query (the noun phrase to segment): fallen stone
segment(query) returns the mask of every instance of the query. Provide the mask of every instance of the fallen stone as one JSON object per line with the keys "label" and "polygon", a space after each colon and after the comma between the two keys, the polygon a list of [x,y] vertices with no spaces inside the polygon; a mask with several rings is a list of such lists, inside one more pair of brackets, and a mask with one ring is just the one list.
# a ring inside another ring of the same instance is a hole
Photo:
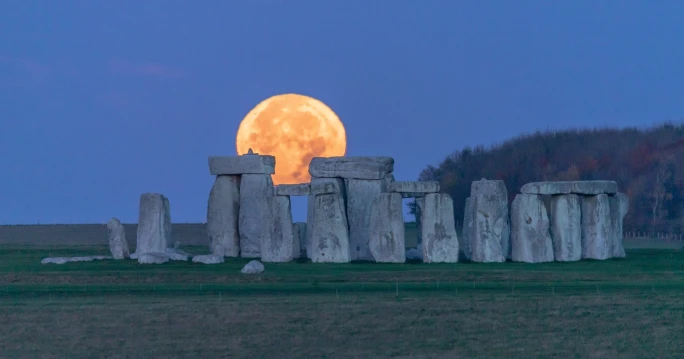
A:
{"label": "fallen stone", "polygon": [[225,260],[224,257],[225,256],[213,254],[208,254],[206,255],[199,255],[192,257],[192,262],[194,263],[213,264],[217,264],[224,263]]}
{"label": "fallen stone", "polygon": [[578,195],[572,194],[554,196],[551,198],[550,209],[551,236],[554,250],[554,257],[556,261],[576,261],[580,260],[582,255],[581,240],[581,205]]}
{"label": "fallen stone", "polygon": [[447,194],[427,194],[422,212],[421,228],[422,234],[423,261],[427,263],[457,263],[459,256],[459,244],[454,225],[453,204],[451,197]]}
{"label": "fallen stone", "polygon": [[511,211],[511,219],[512,229],[511,233],[512,255],[512,260],[518,262],[537,263],[546,262],[550,262],[554,260],[553,244],[550,233],[550,224],[547,210],[540,195],[528,194],[518,194],[513,201]]}
{"label": "fallen stone", "polygon": [[593,196],[583,196],[581,199],[581,207],[582,213],[581,217],[582,223],[582,235],[581,240],[582,244],[582,259],[592,259],[603,260],[611,258],[613,250],[613,242],[609,198],[605,193]]}
{"label": "fallen stone", "polygon": [[270,242],[273,231],[272,226],[273,222],[272,213],[270,206],[273,195],[273,183],[270,175],[266,174],[246,174],[241,176],[240,191],[239,228],[241,257],[246,258],[257,258],[261,256],[261,243],[266,243]]}
{"label": "fallen stone", "polygon": [[138,253],[134,253],[136,252],[132,253],[131,253],[129,257],[131,259],[137,260],[138,258]]}
{"label": "fallen stone", "polygon": [[263,264],[257,260],[253,260],[248,263],[241,269],[241,273],[246,274],[258,274],[264,272],[265,269]]}
{"label": "fallen stone", "polygon": [[406,260],[411,261],[422,261],[423,259],[423,254],[422,249],[420,246],[417,248],[411,248],[407,250],[406,251]]}
{"label": "fallen stone", "polygon": [[534,182],[523,185],[520,192],[526,194],[555,195],[564,194],[596,195],[599,194],[615,194],[617,191],[617,183],[614,181],[608,181],[599,180],[595,181],[567,181],[545,182]]}
{"label": "fallen stone", "polygon": [[346,203],[346,213],[349,229],[350,255],[352,260],[375,260],[369,248],[369,242],[371,235],[371,226],[370,222],[371,206],[372,200],[382,193],[387,192],[387,182],[384,180],[345,179]]}
{"label": "fallen stone", "polygon": [[501,201],[501,197],[495,194],[477,194],[473,199],[472,204],[474,216],[470,240],[471,250],[471,261],[476,262],[490,263],[495,262],[505,262],[505,258],[502,247],[502,237],[504,228],[508,219],[508,214],[506,210],[506,206],[502,206]]}
{"label": "fallen stone", "polygon": [[254,174],[259,174],[270,175],[275,173],[275,157],[264,155],[251,155],[248,154],[240,156],[209,156],[209,167],[211,175],[231,175]]}
{"label": "fallen stone", "polygon": [[[510,229],[510,225],[508,203],[508,193],[504,181],[500,180],[488,180],[483,178],[482,180],[471,182],[471,193],[470,197],[474,199],[479,194],[496,196],[500,208],[499,210],[505,218],[501,232],[501,252],[506,259],[511,259]],[[475,218],[475,212],[470,212],[473,219]],[[476,232],[472,232],[471,239],[473,239]]]}
{"label": "fallen stone", "polygon": [[303,183],[299,184],[283,184],[275,186],[274,191],[275,196],[307,196],[311,194],[311,187],[310,183]]}
{"label": "fallen stone", "polygon": [[416,197],[415,195],[421,196],[421,197],[428,193],[437,193],[440,189],[440,185],[438,181],[396,181],[392,183],[390,188],[390,192],[393,192],[411,195],[411,197]]}
{"label": "fallen stone", "polygon": [[393,172],[394,166],[394,159],[390,157],[313,157],[309,166],[309,172],[312,177],[370,179],[383,179],[389,174]]}
{"label": "fallen stone", "polygon": [[307,223],[303,222],[297,222],[293,224],[293,232],[296,237],[294,241],[299,241],[299,247],[300,253],[295,258],[308,258],[306,237],[307,231]]}
{"label": "fallen stone", "polygon": [[404,263],[406,258],[405,251],[405,231],[403,217],[403,204],[401,195],[398,193],[380,193],[375,196],[371,203],[369,216],[370,230],[369,248],[372,255],[376,262],[383,263]]}
{"label": "fallen stone", "polygon": [[473,200],[471,200],[471,197],[467,197],[465,201],[464,212],[464,217],[462,231],[462,238],[461,242],[463,246],[462,251],[463,255],[466,260],[471,260],[472,256],[472,240],[474,228],[474,213]]}
{"label": "fallen stone", "polygon": [[162,264],[167,262],[170,260],[169,256],[165,253],[155,253],[149,252],[147,253],[143,253],[139,255],[138,260],[138,264]]}
{"label": "fallen stone", "polygon": [[629,198],[623,193],[618,192],[613,196],[609,196],[611,217],[612,249],[612,257],[617,258],[625,258],[626,255],[623,243],[623,220],[629,209]]}
{"label": "fallen stone", "polygon": [[349,237],[344,197],[344,187],[342,179],[322,178],[312,178],[312,188],[322,182],[333,183],[337,189],[335,193],[318,194],[314,196],[314,204],[313,223],[311,237],[311,260],[315,263],[320,262],[343,263],[350,261],[350,254]]}
{"label": "fallen stone", "polygon": [[170,252],[168,251],[164,254],[172,261],[187,261],[189,260],[189,256],[186,254],[174,252]]}
{"label": "fallen stone", "polygon": [[214,184],[210,192],[207,211],[207,218],[206,227],[212,253],[230,257],[238,257],[240,253],[239,219],[240,199],[240,176],[232,175],[221,175],[216,177]]}
{"label": "fallen stone", "polygon": [[270,207],[272,211],[272,226],[273,232],[271,236],[264,236],[261,245],[261,260],[264,262],[288,262],[293,260],[294,256],[295,246],[291,209],[291,202],[289,196],[274,196],[270,198],[271,203]]}
{"label": "fallen stone", "polygon": [[146,193],[141,195],[140,201],[138,225],[137,230],[137,237],[136,252],[138,256],[144,253],[164,253],[168,246],[168,241],[170,237],[170,229],[171,227],[168,201],[163,195],[156,193]]}
{"label": "fallen stone", "polygon": [[[164,253],[170,254],[174,254],[174,258],[182,258],[177,256],[175,255],[178,255],[186,257],[191,257],[191,255],[184,251],[178,248],[167,248],[166,252]],[[186,259],[171,259],[174,260],[188,260]]]}
{"label": "fallen stone", "polygon": [[108,238],[109,248],[113,258],[118,260],[128,258],[130,254],[125,234],[124,227],[118,219],[113,217],[110,220],[107,225],[108,231]]}
{"label": "fallen stone", "polygon": [[45,258],[41,260],[41,264],[63,264],[71,262],[83,262],[99,260],[114,259],[112,256],[104,256],[99,255],[95,256],[91,256],[69,257],[51,257]]}

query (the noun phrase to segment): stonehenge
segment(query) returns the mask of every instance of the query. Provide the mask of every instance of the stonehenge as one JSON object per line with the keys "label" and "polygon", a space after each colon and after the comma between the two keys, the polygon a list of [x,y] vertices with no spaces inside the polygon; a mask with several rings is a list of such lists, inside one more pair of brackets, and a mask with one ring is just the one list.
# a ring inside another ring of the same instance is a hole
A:
{"label": "stonehenge", "polygon": [[122,259],[129,258],[130,254],[125,234],[124,227],[118,219],[113,217],[110,220],[107,225],[108,231],[108,241],[110,250],[113,258],[118,260]]}

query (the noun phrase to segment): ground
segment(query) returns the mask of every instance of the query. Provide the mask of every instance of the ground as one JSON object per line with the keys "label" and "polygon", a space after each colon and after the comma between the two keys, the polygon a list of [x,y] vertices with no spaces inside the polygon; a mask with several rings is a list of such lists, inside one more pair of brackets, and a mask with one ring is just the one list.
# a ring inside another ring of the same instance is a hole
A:
{"label": "ground", "polygon": [[[325,358],[397,357],[402,358],[606,358],[684,358],[684,251],[669,249],[628,249],[628,259],[539,264],[433,264],[411,263],[395,265],[366,263],[334,264],[291,263],[266,265],[265,274],[248,276],[238,272],[247,260],[230,260],[220,265],[181,263],[142,266],[131,260],[41,265],[39,260],[48,256],[70,256],[108,253],[106,246],[49,247],[1,245],[0,256],[0,358],[180,357]],[[205,247],[184,247],[194,253],[206,251]]]}

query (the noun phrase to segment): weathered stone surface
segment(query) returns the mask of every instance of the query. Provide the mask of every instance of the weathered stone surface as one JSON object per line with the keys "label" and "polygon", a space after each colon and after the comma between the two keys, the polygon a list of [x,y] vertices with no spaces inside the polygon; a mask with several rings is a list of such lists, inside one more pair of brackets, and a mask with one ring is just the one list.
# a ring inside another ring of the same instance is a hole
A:
{"label": "weathered stone surface", "polygon": [[577,261],[581,259],[582,252],[581,245],[581,204],[578,195],[572,194],[553,196],[550,203],[550,212],[551,234],[554,251],[554,257],[556,261]]}
{"label": "weathered stone surface", "polygon": [[572,194],[590,195],[605,194],[613,194],[617,192],[617,183],[614,181],[606,181],[599,180],[595,181],[567,181],[545,182],[534,182],[523,185],[520,191],[521,193],[547,195]]}
{"label": "weathered stone surface", "polygon": [[383,179],[389,174],[393,172],[394,166],[394,159],[390,157],[315,157],[310,161],[309,172],[312,177],[370,179]]}
{"label": "weathered stone surface", "polygon": [[321,178],[312,178],[312,188],[318,184],[323,182],[334,183],[336,187],[336,193],[318,194],[314,196],[314,204],[313,223],[311,237],[311,252],[310,254],[312,262],[327,262],[342,263],[350,261],[350,254],[349,237],[344,197],[345,199],[343,179]]}
{"label": "weathered stone surface", "polygon": [[137,231],[137,243],[135,252],[139,255],[145,253],[153,252],[158,253],[163,253],[166,251],[170,237],[170,230],[171,226],[169,213],[170,209],[168,201],[163,195],[156,193],[143,193],[140,199],[139,215]]}
{"label": "weathered stone surface", "polygon": [[345,179],[346,201],[346,212],[349,228],[349,236],[351,260],[372,260],[374,259],[369,247],[370,233],[371,228],[370,225],[371,203],[379,194],[387,192],[386,180]]}
{"label": "weathered stone surface", "polygon": [[99,260],[114,259],[112,256],[103,256],[100,255],[96,256],[91,256],[69,257],[51,257],[45,258],[41,260],[41,264],[63,264],[71,262],[82,262]]}
{"label": "weathered stone surface", "polygon": [[261,256],[261,243],[270,242],[273,231],[272,226],[273,222],[272,213],[270,206],[273,195],[273,183],[270,175],[264,174],[245,174],[241,176],[240,189],[239,229],[240,241],[240,256],[244,258],[257,258]]}
{"label": "weathered stone surface", "polygon": [[208,204],[206,227],[212,253],[230,257],[238,257],[240,253],[240,241],[238,225],[240,198],[240,176],[224,175],[216,177],[214,184],[210,192]]}
{"label": "weathered stone surface", "polygon": [[415,194],[438,193],[440,189],[440,185],[438,181],[396,181],[391,184],[390,192],[402,193]]}
{"label": "weathered stone surface", "polygon": [[543,262],[550,262],[554,260],[553,245],[550,233],[548,213],[542,199],[539,195],[529,194],[518,194],[513,201],[511,211],[511,218],[512,230],[511,234],[512,254],[512,260],[518,262],[538,263]]}
{"label": "weathered stone surface", "polygon": [[447,194],[427,194],[422,212],[421,230],[422,234],[423,261],[427,263],[438,263],[443,262],[450,263],[454,263],[458,261],[459,253],[459,244],[454,225],[453,204],[451,197]]}
{"label": "weathered stone surface", "polygon": [[199,255],[192,257],[192,262],[194,263],[213,264],[217,264],[224,263],[225,259],[224,260],[225,256],[221,255],[213,254],[209,254],[205,255]]}
{"label": "weathered stone surface", "polygon": [[162,264],[168,262],[171,258],[165,253],[161,253],[148,252],[142,253],[138,256],[138,264]]}
{"label": "weathered stone surface", "polygon": [[[420,246],[422,242],[422,209],[424,206],[425,202],[424,198],[415,198],[415,217],[417,232],[416,237],[417,235],[417,245]],[[421,251],[422,253],[422,248]]]}
{"label": "weathered stone surface", "polygon": [[130,254],[125,234],[124,227],[118,219],[113,217],[110,220],[107,225],[108,231],[108,238],[109,248],[113,258],[118,260],[128,258]]}
{"label": "weathered stone surface", "polygon": [[581,198],[582,222],[582,235],[581,239],[582,245],[582,258],[602,260],[611,258],[613,249],[612,247],[613,243],[609,198],[605,193],[593,196],[584,196]]}
{"label": "weathered stone surface", "polygon": [[251,155],[248,154],[240,156],[209,156],[209,167],[211,175],[230,175],[253,174],[266,174],[270,175],[275,173],[275,157],[264,155]]}
{"label": "weathered stone surface", "polygon": [[609,196],[610,204],[611,222],[612,244],[612,257],[617,258],[622,258],[626,257],[623,242],[623,220],[629,209],[629,199],[626,194],[618,192],[613,196]]}
{"label": "weathered stone surface", "polygon": [[307,196],[311,194],[311,187],[310,183],[303,183],[299,184],[283,184],[275,186],[274,190],[274,194],[278,196],[278,195],[283,196],[287,195],[288,196]]}
{"label": "weathered stone surface", "polygon": [[241,273],[246,274],[258,274],[264,272],[264,265],[260,262],[256,260],[253,260],[248,263],[241,269]]}
{"label": "weathered stone surface", "polygon": [[376,262],[387,263],[404,263],[406,258],[405,249],[405,232],[402,207],[402,196],[398,193],[379,193],[375,197],[371,202],[369,217],[370,215],[369,247],[372,255]]}
{"label": "weathered stone surface", "polygon": [[296,238],[294,239],[299,242],[299,247],[298,245],[300,251],[298,255],[295,255],[296,258],[308,258],[307,247],[307,222],[297,222],[293,224],[293,232]]}
{"label": "weathered stone surface", "polygon": [[406,260],[411,261],[421,261],[423,260],[423,256],[422,247],[420,246],[416,248],[411,248],[406,250]]}
{"label": "weathered stone surface", "polygon": [[190,257],[188,254],[182,251],[168,250],[164,254],[170,259],[168,260],[177,261],[187,261]]}
{"label": "weathered stone surface", "polygon": [[264,262],[288,262],[293,260],[295,247],[291,209],[291,202],[289,196],[271,196],[272,224],[273,234],[270,236],[264,236],[261,245],[261,260]]}
{"label": "weathered stone surface", "polygon": [[[471,195],[470,197],[474,199],[478,194],[492,195],[496,196],[498,203],[499,201],[500,211],[505,219],[501,232],[501,249],[503,256],[507,259],[511,259],[510,230],[510,225],[508,203],[508,193],[504,181],[500,180],[488,180],[483,178],[482,180],[471,182]],[[475,236],[475,232],[472,232],[471,240]],[[474,219],[474,212],[470,212],[473,219]]]}
{"label": "weathered stone surface", "polygon": [[465,201],[464,212],[464,218],[462,228],[461,242],[462,244],[462,254],[466,260],[472,260],[472,239],[474,231],[474,212],[473,201],[471,197],[467,197]]}
{"label": "weathered stone surface", "polygon": [[306,226],[305,241],[306,245],[305,249],[307,258],[311,258],[312,250],[312,243],[311,236],[313,232],[314,218],[315,195],[309,195],[307,199],[307,213]]}
{"label": "weathered stone surface", "polygon": [[[296,223],[292,223],[293,243],[293,259],[297,259],[301,257],[307,255],[301,250],[306,247],[302,247],[302,235],[306,235],[302,231],[302,226]],[[305,224],[304,227],[305,231]],[[304,251],[305,253],[305,248]]]}
{"label": "weathered stone surface", "polygon": [[501,204],[501,197],[495,194],[476,194],[472,201],[473,213],[474,214],[472,232],[470,233],[471,259],[474,262],[482,262],[486,263],[497,262],[505,262],[505,258],[502,247],[502,237],[505,226],[508,220],[506,206]]}

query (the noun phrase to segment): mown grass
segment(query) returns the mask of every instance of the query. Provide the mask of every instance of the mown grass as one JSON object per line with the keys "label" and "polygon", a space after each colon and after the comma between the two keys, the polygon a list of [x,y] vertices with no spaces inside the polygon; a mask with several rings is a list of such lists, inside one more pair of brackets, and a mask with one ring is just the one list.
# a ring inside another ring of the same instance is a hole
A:
{"label": "mown grass", "polygon": [[[127,357],[248,357],[268,358],[411,357],[523,358],[574,357],[669,358],[684,357],[684,252],[673,250],[628,250],[629,259],[538,264],[433,264],[411,263],[393,265],[369,263],[331,264],[294,263],[268,264],[262,275],[245,276],[238,271],[248,260],[237,259],[215,266],[179,262],[144,266],[130,260],[41,265],[39,260],[48,256],[72,256],[107,253],[107,247],[24,248],[0,246],[0,344],[0,357],[52,357],[56,358]],[[201,247],[186,247],[187,252],[196,253],[206,249]]]}

